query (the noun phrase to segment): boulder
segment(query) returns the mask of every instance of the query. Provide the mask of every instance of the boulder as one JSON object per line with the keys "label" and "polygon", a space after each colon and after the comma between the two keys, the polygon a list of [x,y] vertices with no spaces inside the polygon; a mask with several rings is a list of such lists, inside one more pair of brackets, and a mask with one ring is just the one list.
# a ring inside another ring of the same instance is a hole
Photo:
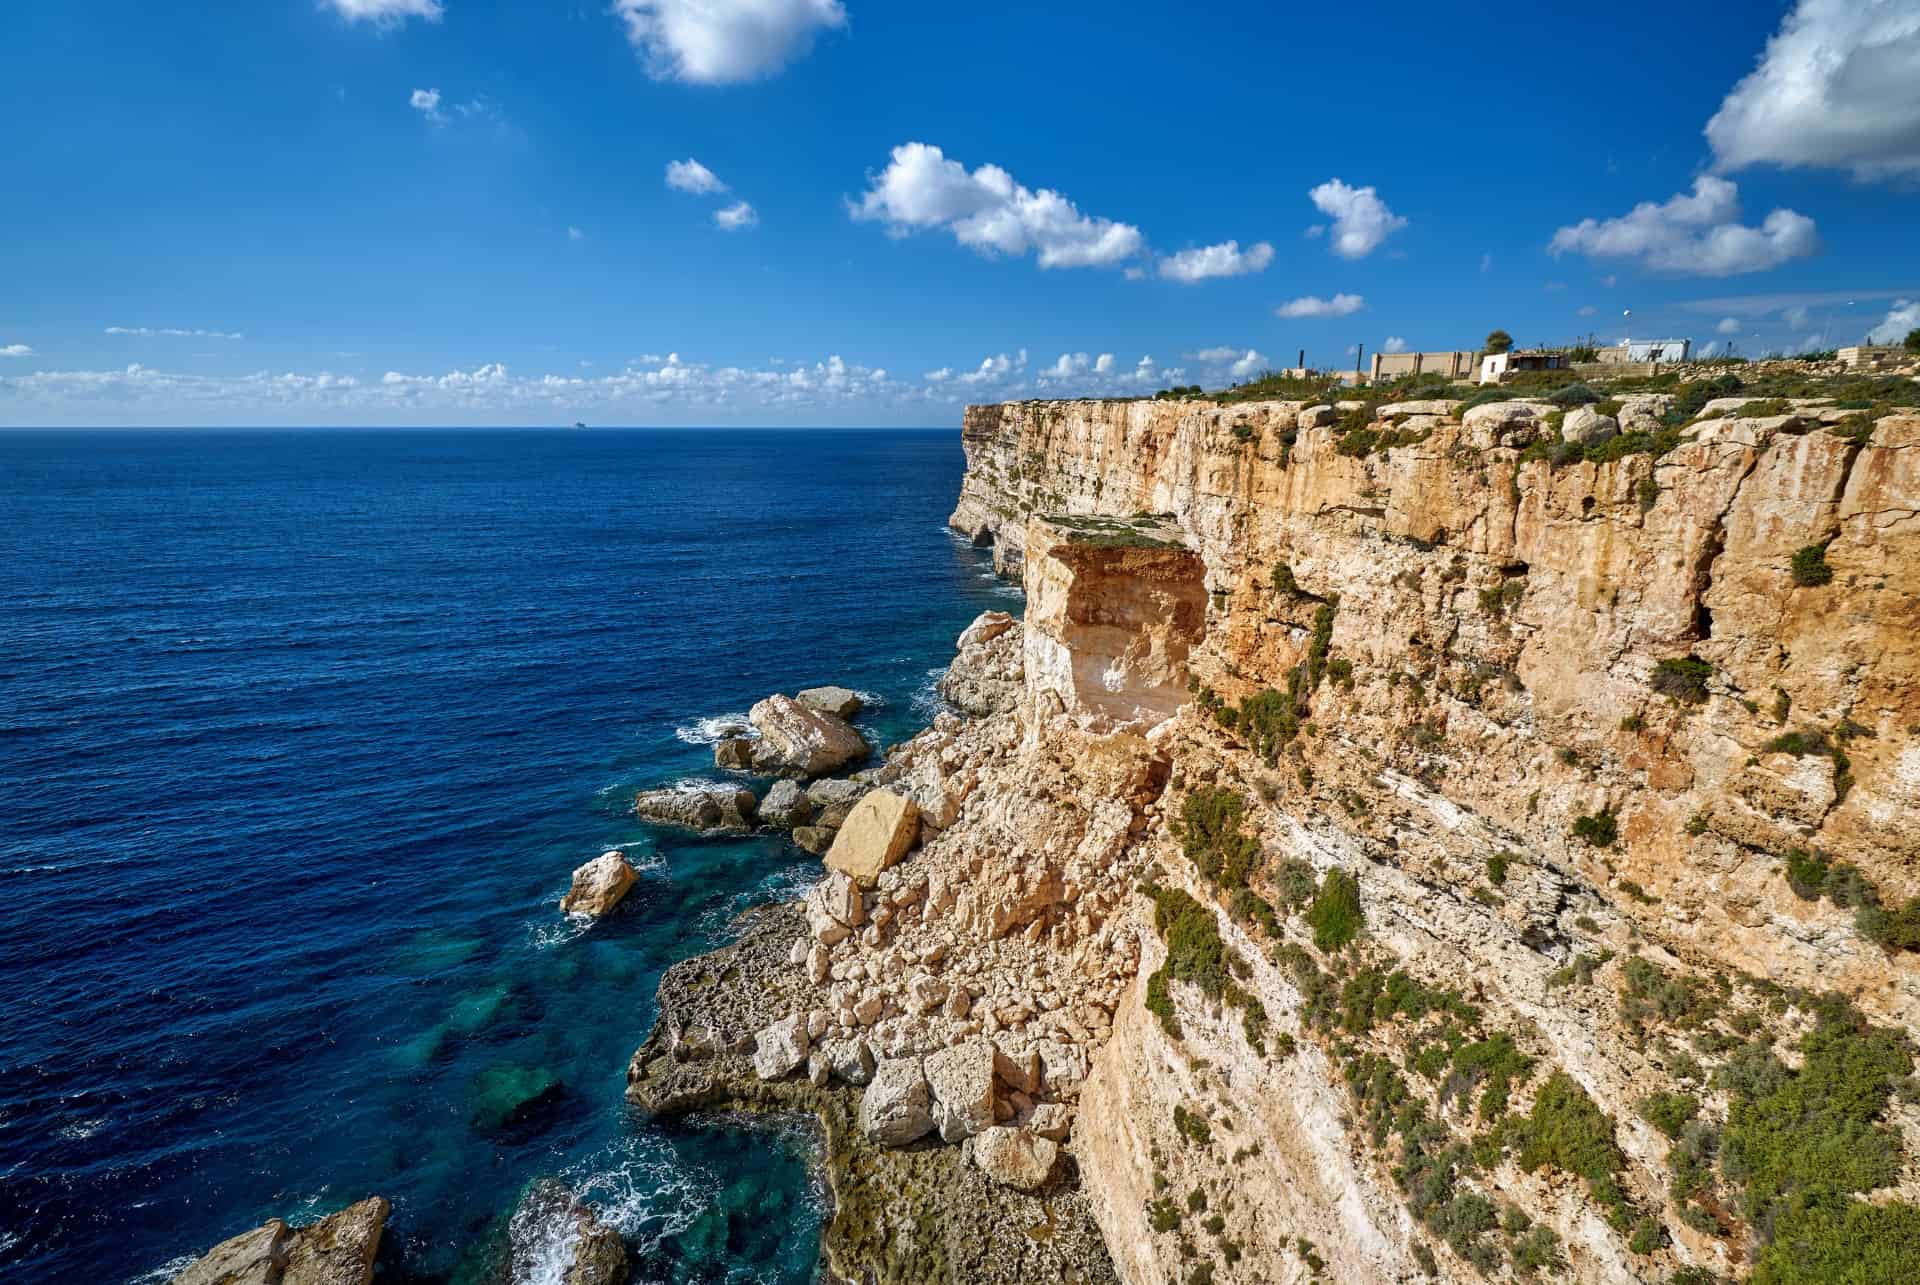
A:
{"label": "boulder", "polygon": [[962,651],[988,643],[1012,629],[1017,622],[1014,617],[1005,612],[990,610],[980,614],[961,634],[956,641],[956,649]]}
{"label": "boulder", "polygon": [[635,796],[634,812],[643,819],[663,824],[677,825],[700,831],[747,830],[752,828],[752,820],[756,812],[756,802],[751,792],[726,786],[673,787],[643,791]]}
{"label": "boulder", "polygon": [[931,1054],[924,1061],[924,1072],[934,1104],[934,1121],[944,1142],[957,1143],[977,1134],[995,1123],[994,1063],[995,1053],[992,1043],[975,1039]]}
{"label": "boulder", "polygon": [[1027,1125],[1036,1136],[1056,1142],[1064,1142],[1070,1131],[1072,1118],[1068,1106],[1058,1103],[1044,1103],[1035,1106]]}
{"label": "boulder", "polygon": [[1451,415],[1463,402],[1459,400],[1443,399],[1390,403],[1379,406],[1375,412],[1376,422],[1394,416],[1431,416],[1442,417]]}
{"label": "boulder", "polygon": [[852,1038],[824,1041],[819,1050],[825,1057],[831,1075],[853,1085],[864,1086],[871,1082],[876,1070],[876,1062],[870,1046],[865,1039]]}
{"label": "boulder", "polygon": [[540,1281],[558,1285],[622,1285],[628,1278],[628,1262],[624,1243],[617,1229],[607,1225],[561,1181],[545,1177],[531,1183],[508,1224],[509,1278],[513,1281]]}
{"label": "boulder", "polygon": [[895,1147],[906,1146],[934,1129],[929,1088],[919,1058],[900,1058],[880,1061],[862,1095],[858,1118],[859,1127],[868,1138],[883,1145]]}
{"label": "boulder", "polygon": [[824,859],[828,866],[845,874],[864,886],[870,886],[880,873],[899,861],[914,844],[919,832],[919,808],[913,801],[889,790],[877,789],[866,795],[851,811]]}
{"label": "boulder", "polygon": [[795,700],[807,708],[845,720],[855,717],[864,707],[864,701],[859,694],[845,687],[831,685],[805,689],[796,693]]}
{"label": "boulder", "polygon": [[1010,1054],[996,1047],[994,1051],[994,1071],[1010,1090],[1031,1094],[1039,1091],[1041,1084],[1041,1064],[1038,1054],[1030,1050],[1021,1050]]}
{"label": "boulder", "polygon": [[758,806],[758,815],[763,822],[783,828],[791,829],[806,825],[813,819],[814,809],[812,802],[798,784],[790,780],[782,780],[775,784]]}
{"label": "boulder", "polygon": [[943,699],[963,712],[981,718],[1016,707],[1024,687],[1023,631],[1012,617],[1000,612],[982,613],[959,638],[957,654],[939,681],[938,690]]}
{"label": "boulder", "polygon": [[563,912],[599,918],[611,912],[635,883],[635,872],[621,851],[609,851],[573,871],[571,886],[558,905]]}
{"label": "boulder", "polygon": [[754,741],[746,737],[732,737],[716,742],[714,754],[716,767],[727,770],[744,771],[752,770]]}
{"label": "boulder", "polygon": [[873,788],[872,783],[863,780],[846,778],[829,778],[812,781],[806,788],[807,797],[818,812],[839,806],[851,807]]}
{"label": "boulder", "polygon": [[1296,427],[1301,431],[1331,425],[1338,416],[1333,406],[1323,404],[1307,407],[1298,412],[1296,419]]}
{"label": "boulder", "polygon": [[762,1081],[782,1078],[805,1063],[810,1046],[806,1015],[795,1014],[763,1029],[756,1034],[753,1061],[756,1074]]}
{"label": "boulder", "polygon": [[385,1224],[391,1208],[388,1200],[377,1196],[359,1202],[294,1232],[287,1247],[286,1267],[280,1278],[281,1285],[369,1285]]}
{"label": "boulder", "polygon": [[824,856],[831,846],[835,833],[833,829],[822,826],[801,826],[794,829],[792,836],[795,843],[804,850],[813,855]]}
{"label": "boulder", "polygon": [[1550,404],[1521,401],[1507,401],[1484,404],[1469,409],[1461,416],[1467,442],[1477,449],[1488,449],[1498,446],[1523,447],[1531,443],[1539,434],[1546,415],[1554,409]]}
{"label": "boulder", "polygon": [[997,1125],[985,1129],[970,1141],[972,1159],[986,1176],[999,1185],[1025,1192],[1037,1191],[1051,1181],[1060,1150],[1054,1141],[1041,1137],[1024,1127]]}
{"label": "boulder", "polygon": [[1580,406],[1568,412],[1562,422],[1562,436],[1565,441],[1588,445],[1597,444],[1610,439],[1619,433],[1619,423],[1614,417],[1600,414],[1590,406]]}
{"label": "boulder", "polygon": [[867,756],[870,750],[863,738],[844,719],[809,708],[784,695],[774,695],[754,705],[748,716],[761,735],[753,750],[753,769],[769,774],[806,778],[823,775]]}
{"label": "boulder", "polygon": [[285,1222],[275,1217],[259,1228],[241,1234],[221,1243],[173,1277],[171,1285],[271,1285],[279,1280],[284,1269],[290,1230]]}
{"label": "boulder", "polygon": [[1657,432],[1665,426],[1665,417],[1671,411],[1676,399],[1672,394],[1639,394],[1623,397],[1621,410],[1617,418],[1622,432]]}

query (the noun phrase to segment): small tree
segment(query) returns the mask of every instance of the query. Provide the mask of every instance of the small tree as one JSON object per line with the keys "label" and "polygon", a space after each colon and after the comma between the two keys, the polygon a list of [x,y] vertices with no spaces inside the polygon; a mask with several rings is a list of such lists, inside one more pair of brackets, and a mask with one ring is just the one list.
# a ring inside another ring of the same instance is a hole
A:
{"label": "small tree", "polygon": [[1489,333],[1485,341],[1484,348],[1487,353],[1503,353],[1509,351],[1513,346],[1513,340],[1510,334],[1502,329],[1495,329]]}
{"label": "small tree", "polygon": [[1903,342],[1903,347],[1909,352],[1920,352],[1920,328],[1916,328],[1907,334]]}

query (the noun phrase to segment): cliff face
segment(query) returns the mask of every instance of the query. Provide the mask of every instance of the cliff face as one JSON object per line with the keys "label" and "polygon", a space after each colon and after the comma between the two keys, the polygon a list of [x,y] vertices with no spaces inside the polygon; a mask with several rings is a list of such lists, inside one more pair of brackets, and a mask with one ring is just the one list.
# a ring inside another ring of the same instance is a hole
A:
{"label": "cliff face", "polygon": [[[1726,1170],[1689,1193],[1674,1178],[1680,1143],[1641,1118],[1648,1095],[1668,1091],[1714,1121],[1730,1109],[1719,1060],[1758,1029],[1792,1064],[1817,992],[1844,991],[1865,1020],[1909,1032],[1920,1026],[1920,967],[1868,918],[1920,891],[1920,416],[1885,416],[1862,434],[1828,408],[1700,421],[1668,452],[1554,466],[1498,406],[1454,418],[1448,404],[1383,408],[1381,429],[1405,444],[1347,455],[1324,407],[1164,402],[1019,404],[968,408],[966,481],[952,523],[1028,584],[1027,723],[1060,738],[1138,719],[1171,766],[1166,800],[1129,846],[1129,867],[1152,870],[1133,908],[1143,956],[1081,1093],[1071,1148],[1117,1268],[1126,1280],[1185,1280],[1202,1260],[1223,1280],[1483,1278],[1543,1256],[1578,1280],[1658,1279],[1690,1264],[1741,1275],[1768,1244],[1751,1183]],[[1138,597],[1131,579],[1110,625],[1060,609],[1057,589],[1122,529],[1197,573]],[[1572,1099],[1611,1118],[1603,1170],[1553,1156],[1541,1122]],[[1357,881],[1359,943],[1322,930],[1332,871]],[[1805,870],[1847,869],[1846,892],[1808,893]],[[1720,995],[1716,1005],[1673,1005],[1660,985]],[[1192,944],[1217,931],[1210,972]],[[1196,904],[1213,927],[1181,919]]]}

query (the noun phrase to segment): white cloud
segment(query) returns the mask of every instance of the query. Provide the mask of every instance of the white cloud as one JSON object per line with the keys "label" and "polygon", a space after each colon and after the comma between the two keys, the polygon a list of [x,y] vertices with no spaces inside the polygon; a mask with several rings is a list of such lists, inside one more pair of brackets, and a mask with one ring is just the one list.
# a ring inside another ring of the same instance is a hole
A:
{"label": "white cloud", "polygon": [[1032,250],[1042,268],[1116,265],[1141,253],[1145,241],[1137,226],[1085,215],[1067,197],[1050,190],[1030,191],[997,165],[986,164],[969,173],[962,164],[946,158],[938,147],[912,141],[892,149],[890,163],[849,211],[855,220],[884,222],[890,234],[903,235],[922,229],[945,227],[960,243],[984,255],[1021,256]]}
{"label": "white cloud", "polygon": [[1366,305],[1362,295],[1338,293],[1328,300],[1316,296],[1306,296],[1294,299],[1275,309],[1276,315],[1283,318],[1306,318],[1348,316],[1359,311]]}
{"label": "white cloud", "polygon": [[949,367],[943,367],[936,370],[927,372],[923,377],[926,382],[934,384],[942,383],[953,378],[953,370]]}
{"label": "white cloud", "polygon": [[0,347],[0,357],[22,358],[34,355],[34,349],[23,343],[13,343]]}
{"label": "white cloud", "polygon": [[441,0],[324,0],[325,4],[348,21],[368,21],[382,26],[396,24],[415,17],[431,22],[439,22],[443,15]]}
{"label": "white cloud", "polygon": [[1720,170],[1729,171],[1764,163],[1793,167],[1845,168],[1862,181],[1920,176],[1920,44],[1920,8],[1910,0],[1802,0],[1768,43],[1757,68],[1737,84],[1704,129]]}
{"label": "white cloud", "polygon": [[1729,336],[1738,334],[1743,324],[1735,317],[1725,317],[1717,323],[1715,329],[1716,333]]}
{"label": "white cloud", "polygon": [[113,336],[150,338],[155,337],[190,338],[201,338],[237,341],[244,338],[243,334],[200,329],[132,327],[110,326],[103,333]]}
{"label": "white cloud", "polygon": [[583,230],[576,226],[569,225],[567,229],[567,236],[570,241],[582,241],[586,239],[586,235]]}
{"label": "white cloud", "polygon": [[1585,305],[1576,310],[1576,315],[1582,317],[1590,317],[1596,315],[1597,309],[1590,305]]}
{"label": "white cloud", "polygon": [[770,77],[808,51],[817,32],[845,27],[848,13],[840,0],[615,0],[612,11],[624,21],[629,42],[645,56],[648,73],[655,78],[711,85],[740,83]]}
{"label": "white cloud", "polygon": [[1363,258],[1377,248],[1393,232],[1407,225],[1407,220],[1394,214],[1371,186],[1355,188],[1335,177],[1312,189],[1309,195],[1315,206],[1332,219],[1332,252],[1348,258]]}
{"label": "white cloud", "polygon": [[1405,351],[1407,347],[1406,341],[1400,336],[1389,336],[1382,345],[1382,351],[1388,353],[1400,353]]}
{"label": "white cloud", "polygon": [[1229,346],[1215,346],[1187,354],[1190,359],[1210,364],[1220,364],[1238,358],[1241,352],[1240,348]]}
{"label": "white cloud", "polygon": [[1086,375],[1090,373],[1105,374],[1112,372],[1114,364],[1114,354],[1104,353],[1091,357],[1085,352],[1061,354],[1053,365],[1040,372],[1039,378],[1044,381],[1072,378]]}
{"label": "white cloud", "polygon": [[1271,263],[1274,253],[1273,247],[1267,242],[1256,243],[1243,252],[1235,239],[1217,245],[1185,250],[1161,260],[1158,273],[1161,277],[1185,283],[1194,283],[1212,278],[1227,277],[1262,272]]}
{"label": "white cloud", "polygon": [[690,157],[685,161],[670,161],[665,168],[665,184],[671,189],[698,195],[726,193],[730,188],[710,170],[696,159]]}
{"label": "white cloud", "polygon": [[759,221],[757,213],[753,206],[745,200],[740,200],[714,212],[713,217],[715,223],[724,230],[733,231],[756,226]]}
{"label": "white cloud", "polygon": [[1884,320],[1867,333],[1868,342],[1876,344],[1896,344],[1902,342],[1907,334],[1920,326],[1920,301],[1901,299],[1895,301]]}
{"label": "white cloud", "polygon": [[1269,363],[1266,356],[1252,349],[1248,349],[1243,356],[1229,367],[1229,373],[1236,378],[1246,378],[1266,368]]}
{"label": "white cloud", "polygon": [[1591,218],[1557,230],[1548,248],[1556,256],[1570,252],[1599,257],[1633,259],[1654,270],[1689,275],[1724,276],[1770,269],[1795,258],[1812,255],[1819,247],[1814,221],[1787,208],[1774,209],[1757,228],[1737,223],[1740,213],[1737,184],[1724,179],[1704,175],[1695,180],[1692,194],[1678,194],[1663,203],[1642,202],[1626,215],[1601,221]]}
{"label": "white cloud", "polygon": [[975,370],[956,376],[956,382],[972,386],[996,384],[1024,371],[1028,363],[1028,352],[1024,348],[1019,350],[1017,356],[1011,357],[1004,353],[988,356]]}
{"label": "white cloud", "polygon": [[1795,305],[1782,310],[1782,317],[1792,329],[1797,330],[1805,329],[1810,321],[1810,311],[1805,305]]}
{"label": "white cloud", "polygon": [[442,99],[441,90],[435,89],[414,89],[409,98],[409,107],[420,112],[428,119],[437,121],[443,119],[439,110]]}

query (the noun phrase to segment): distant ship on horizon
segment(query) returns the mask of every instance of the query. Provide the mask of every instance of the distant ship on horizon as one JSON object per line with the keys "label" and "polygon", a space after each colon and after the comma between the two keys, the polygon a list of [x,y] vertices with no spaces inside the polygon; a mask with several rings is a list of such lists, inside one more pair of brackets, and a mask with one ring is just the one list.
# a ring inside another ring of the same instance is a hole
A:
{"label": "distant ship on horizon", "polygon": [[586,429],[587,425],[583,422],[579,421],[575,421],[573,425],[573,429]]}

